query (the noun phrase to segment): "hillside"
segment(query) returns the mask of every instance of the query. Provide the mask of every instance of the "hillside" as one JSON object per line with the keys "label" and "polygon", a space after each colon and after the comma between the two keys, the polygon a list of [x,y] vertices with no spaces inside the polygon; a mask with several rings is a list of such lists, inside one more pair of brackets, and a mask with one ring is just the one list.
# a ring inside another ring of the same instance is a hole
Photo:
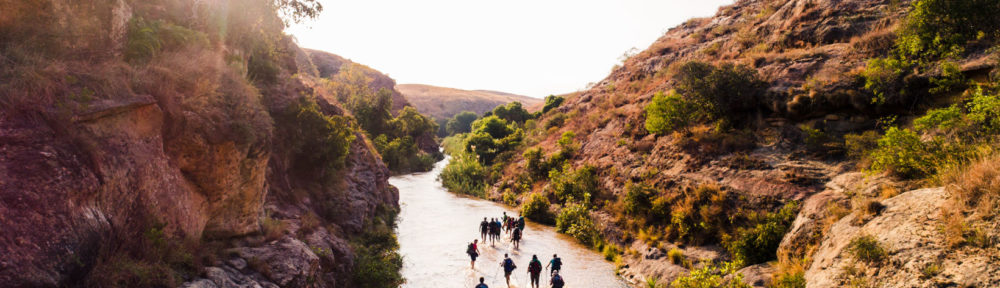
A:
{"label": "hillside", "polygon": [[[990,14],[1000,10],[996,1],[748,0],[722,7],[714,17],[692,20],[672,29],[645,50],[632,57],[591,89],[552,103],[540,117],[520,123],[499,117],[482,119],[478,130],[445,141],[454,160],[441,176],[448,188],[520,207],[529,218],[549,224],[600,251],[619,265],[621,274],[637,286],[651,282],[678,287],[712,287],[737,278],[755,286],[818,287],[996,286],[1000,276],[981,267],[998,265],[996,211],[997,175],[985,168],[997,149],[991,118],[1000,113],[997,103],[998,25]],[[969,173],[988,180],[957,177]],[[486,181],[460,181],[470,177]]]}
{"label": "hillside", "polygon": [[412,104],[422,113],[440,120],[446,120],[463,111],[471,111],[480,115],[498,106],[513,102],[521,102],[524,107],[531,111],[539,110],[542,99],[501,92],[481,90],[465,90],[418,84],[399,84],[395,86],[404,96]]}
{"label": "hillside", "polygon": [[402,281],[398,271],[402,266],[392,229],[399,209],[397,189],[388,184],[390,155],[418,156],[413,139],[435,132],[433,122],[405,106],[392,116],[391,91],[379,93],[373,87],[392,88],[392,79],[360,77],[360,68],[346,77],[319,77],[334,65],[319,63],[324,53],[302,50],[282,32],[288,22],[315,17],[320,8],[311,1],[64,1],[3,1],[0,25],[0,133],[0,227],[0,287],[397,287]]}

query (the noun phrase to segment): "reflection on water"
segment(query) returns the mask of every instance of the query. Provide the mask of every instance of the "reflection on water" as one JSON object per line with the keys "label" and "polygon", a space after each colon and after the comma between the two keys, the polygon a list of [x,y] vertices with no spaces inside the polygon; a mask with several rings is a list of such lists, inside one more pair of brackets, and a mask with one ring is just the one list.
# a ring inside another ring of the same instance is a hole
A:
{"label": "reflection on water", "polygon": [[[558,254],[563,260],[562,274],[567,283],[566,287],[628,287],[615,275],[613,265],[605,260],[597,253],[579,245],[574,240],[556,232],[551,227],[528,223],[519,251],[513,249],[511,243],[498,241],[495,247],[485,244],[478,245],[482,254],[476,261],[476,270],[471,270],[469,257],[465,252],[468,243],[479,237],[478,226],[483,217],[500,217],[505,210],[508,215],[517,215],[516,211],[509,210],[502,206],[488,201],[460,196],[446,191],[437,180],[437,176],[447,162],[447,159],[436,164],[434,171],[393,177],[388,181],[399,188],[402,210],[399,218],[398,231],[400,251],[404,258],[403,276],[408,280],[404,287],[475,287],[479,277],[486,277],[486,283],[492,288],[506,287],[500,265],[504,252],[509,254],[518,266],[511,277],[511,287],[530,287],[527,267],[532,255],[536,253],[544,266],[553,254]],[[548,277],[542,272],[542,287],[548,287]]]}

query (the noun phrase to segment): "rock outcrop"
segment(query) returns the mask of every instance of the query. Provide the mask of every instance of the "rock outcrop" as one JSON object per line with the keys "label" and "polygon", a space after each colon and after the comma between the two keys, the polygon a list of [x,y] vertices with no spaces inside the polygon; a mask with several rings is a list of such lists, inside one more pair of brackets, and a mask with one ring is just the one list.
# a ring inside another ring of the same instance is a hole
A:
{"label": "rock outcrop", "polygon": [[[295,161],[285,139],[279,139],[277,114],[287,113],[290,104],[306,97],[319,103],[324,117],[350,116],[307,83],[315,82],[309,72],[318,70],[289,39],[278,37],[281,49],[272,60],[273,80],[250,79],[248,51],[220,35],[212,45],[189,43],[182,47],[157,46],[150,59],[132,60],[138,18],[173,26],[174,32],[205,36],[198,15],[173,15],[172,9],[215,15],[246,8],[242,2],[166,1],[92,1],[87,3],[53,0],[0,4],[20,12],[0,20],[42,24],[38,27],[6,26],[0,30],[0,39],[21,41],[24,45],[64,43],[59,51],[0,50],[0,58],[44,52],[42,69],[12,60],[16,68],[33,72],[13,75],[5,72],[0,99],[0,238],[0,287],[63,287],[117,285],[160,285],[194,287],[358,287],[352,280],[355,252],[351,244],[368,226],[398,211],[398,193],[387,181],[390,173],[364,134],[355,130],[344,163],[335,171],[318,178],[299,175],[291,169]],[[382,77],[378,85],[392,89],[395,81],[373,70]],[[71,39],[53,31],[84,31]],[[111,53],[81,54],[110,47]],[[276,11],[262,10],[262,20]],[[9,81],[32,85],[8,86]]]}

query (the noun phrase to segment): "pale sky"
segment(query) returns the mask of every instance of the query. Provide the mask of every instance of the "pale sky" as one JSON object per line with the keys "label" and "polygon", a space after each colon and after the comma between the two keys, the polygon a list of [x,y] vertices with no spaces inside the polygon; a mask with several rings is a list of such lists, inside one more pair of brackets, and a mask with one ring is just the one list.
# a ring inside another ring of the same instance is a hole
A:
{"label": "pale sky", "polygon": [[472,90],[493,90],[538,97],[582,90],[588,83],[603,80],[625,52],[633,47],[643,50],[670,28],[691,18],[712,16],[721,5],[731,4],[732,0],[508,0],[498,1],[464,0],[321,0],[325,10],[317,19],[291,27],[286,31],[296,37],[300,46],[331,52],[386,73],[400,84],[423,84]]}

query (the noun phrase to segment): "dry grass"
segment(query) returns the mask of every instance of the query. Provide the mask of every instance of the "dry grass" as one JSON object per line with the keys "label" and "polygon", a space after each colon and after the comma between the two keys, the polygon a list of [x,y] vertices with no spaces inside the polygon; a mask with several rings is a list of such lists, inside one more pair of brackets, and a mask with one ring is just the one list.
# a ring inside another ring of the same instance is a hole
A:
{"label": "dry grass", "polygon": [[944,172],[940,177],[952,197],[945,207],[940,227],[946,244],[955,247],[967,244],[979,247],[986,247],[995,242],[996,232],[991,233],[987,231],[996,231],[998,223],[997,210],[1000,206],[1000,155],[994,154],[980,159],[965,167]]}

